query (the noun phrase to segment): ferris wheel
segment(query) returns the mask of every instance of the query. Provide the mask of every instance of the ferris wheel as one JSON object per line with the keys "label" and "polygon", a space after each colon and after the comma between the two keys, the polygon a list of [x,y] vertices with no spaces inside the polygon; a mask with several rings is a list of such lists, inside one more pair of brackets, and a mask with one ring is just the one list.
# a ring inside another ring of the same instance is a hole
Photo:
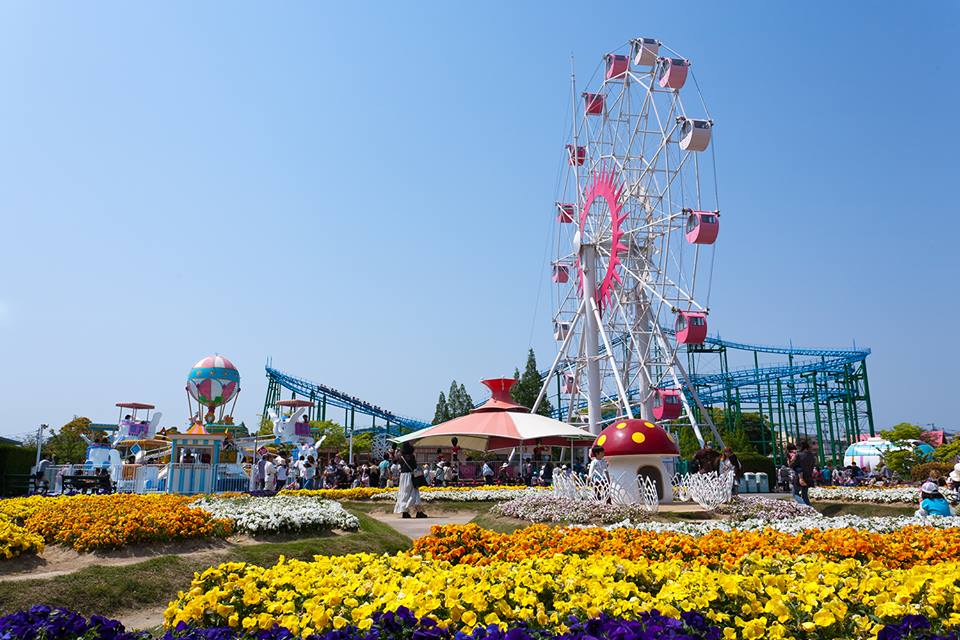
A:
{"label": "ferris wheel", "polygon": [[552,281],[555,286],[554,336],[561,346],[541,392],[541,400],[558,376],[561,403],[566,405],[568,421],[585,418],[594,434],[611,421],[631,416],[666,423],[688,420],[702,444],[704,424],[719,444],[721,438],[690,384],[678,354],[682,345],[701,345],[706,337],[715,242],[720,228],[714,153],[710,143],[714,125],[694,79],[689,61],[653,38],[639,38],[606,55],[583,91],[578,91],[574,74],[571,78],[572,126],[563,151],[563,168],[557,200]]}

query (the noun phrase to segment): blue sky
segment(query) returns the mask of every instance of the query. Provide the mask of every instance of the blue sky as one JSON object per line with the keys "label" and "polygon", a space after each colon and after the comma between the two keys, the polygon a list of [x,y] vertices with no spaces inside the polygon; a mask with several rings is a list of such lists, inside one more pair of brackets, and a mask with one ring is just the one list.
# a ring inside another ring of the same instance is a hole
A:
{"label": "blue sky", "polygon": [[958,210],[951,190],[956,180],[959,4],[935,1],[906,5],[891,2],[589,3],[6,3],[0,6],[0,207],[3,231],[0,255],[0,434],[20,435],[41,422],[60,425],[76,414],[112,420],[116,400],[155,402],[175,422],[186,417],[184,378],[194,361],[216,351],[234,360],[244,379],[237,415],[251,423],[263,404],[265,358],[281,369],[337,387],[400,413],[429,418],[438,392],[456,378],[481,397],[479,378],[513,372],[532,343],[544,365],[553,355],[548,296],[538,294],[567,108],[570,53],[576,54],[578,72],[589,76],[602,54],[635,36],[653,36],[690,58],[714,120],[723,224],[711,299],[711,331],[740,341],[811,346],[867,345],[877,425],[907,420],[959,428],[949,397],[956,359]]}

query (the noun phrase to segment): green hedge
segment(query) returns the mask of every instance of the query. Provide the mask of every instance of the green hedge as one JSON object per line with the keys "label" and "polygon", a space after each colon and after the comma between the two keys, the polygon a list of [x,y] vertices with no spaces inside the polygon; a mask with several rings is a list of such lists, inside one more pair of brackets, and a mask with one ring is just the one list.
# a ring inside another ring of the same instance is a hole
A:
{"label": "green hedge", "polygon": [[20,446],[0,444],[0,469],[2,473],[0,477],[0,496],[23,495],[28,490],[25,482],[36,459],[36,450]]}
{"label": "green hedge", "polygon": [[775,485],[776,481],[776,470],[773,462],[770,458],[757,453],[744,452],[736,454],[741,463],[743,472],[761,472],[766,473],[771,487]]}

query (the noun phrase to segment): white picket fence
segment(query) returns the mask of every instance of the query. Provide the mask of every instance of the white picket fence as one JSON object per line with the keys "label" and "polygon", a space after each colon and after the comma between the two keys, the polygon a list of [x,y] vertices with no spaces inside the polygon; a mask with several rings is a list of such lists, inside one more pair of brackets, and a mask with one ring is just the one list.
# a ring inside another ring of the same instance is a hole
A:
{"label": "white picket fence", "polygon": [[[650,476],[640,475],[635,477],[638,494],[633,495],[626,489],[631,478],[625,473],[609,478],[586,479],[569,470],[560,470],[554,473],[553,482],[553,493],[570,499],[602,503],[623,504],[637,504],[650,514],[658,513],[660,502],[656,484]],[[732,471],[722,474],[716,473],[674,474],[671,479],[674,501],[681,502],[693,501],[706,510],[713,511],[721,504],[731,501],[734,477]]]}

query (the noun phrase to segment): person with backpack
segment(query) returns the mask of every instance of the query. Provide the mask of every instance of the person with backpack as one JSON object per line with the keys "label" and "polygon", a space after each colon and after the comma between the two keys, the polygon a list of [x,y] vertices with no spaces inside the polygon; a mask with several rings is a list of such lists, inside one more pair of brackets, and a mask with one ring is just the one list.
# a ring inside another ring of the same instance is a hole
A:
{"label": "person with backpack", "polygon": [[816,463],[813,453],[811,452],[809,442],[804,440],[800,443],[799,450],[791,463],[791,468],[795,471],[794,484],[794,499],[799,503],[810,506],[809,495],[808,497],[809,489],[814,483],[813,471]]}

